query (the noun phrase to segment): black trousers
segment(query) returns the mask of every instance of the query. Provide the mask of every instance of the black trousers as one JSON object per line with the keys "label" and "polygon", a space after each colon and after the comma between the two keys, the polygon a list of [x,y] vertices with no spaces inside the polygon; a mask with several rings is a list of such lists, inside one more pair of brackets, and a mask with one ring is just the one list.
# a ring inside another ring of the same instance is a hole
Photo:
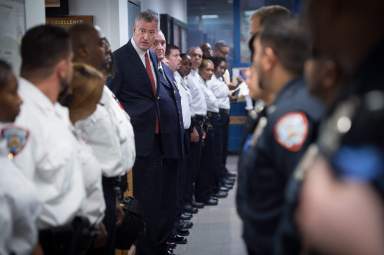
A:
{"label": "black trousers", "polygon": [[[211,124],[209,124],[206,132],[206,138],[202,149],[201,162],[201,166],[198,173],[196,182],[195,187],[195,193],[196,201],[205,203],[209,200],[211,195],[215,192],[215,183],[217,172],[216,158],[214,154],[215,152],[215,130]],[[212,121],[209,119],[209,123]]]}
{"label": "black trousers", "polygon": [[200,138],[199,142],[194,143],[190,142],[190,149],[189,154],[187,158],[187,170],[191,175],[191,182],[188,184],[186,194],[186,202],[190,204],[193,200],[193,196],[195,193],[196,187],[196,183],[201,170],[201,158],[203,145],[202,138],[203,130],[200,128],[202,127],[198,125],[194,127],[197,129]]}
{"label": "black trousers", "polygon": [[224,109],[220,109],[220,120],[222,128],[222,157],[221,161],[222,177],[223,178],[225,177],[228,171],[226,167],[226,164],[228,152],[227,147],[228,149],[228,142],[229,122],[230,119],[229,110]]}
{"label": "black trousers", "polygon": [[180,183],[182,195],[182,202],[183,206],[192,202],[192,198],[193,192],[192,194],[194,180],[193,179],[193,171],[190,170],[189,166],[190,158],[189,160],[190,154],[190,145],[191,147],[190,138],[190,130],[186,129],[184,132],[185,149],[186,148],[184,157],[183,158],[181,164],[181,171],[184,177],[181,183]]}
{"label": "black trousers", "polygon": [[139,237],[137,244],[137,255],[161,255],[165,253],[166,249],[166,241],[172,230],[175,219],[177,199],[177,170],[178,160],[163,160],[161,150],[160,137],[156,135],[152,152],[147,157],[137,157],[133,169],[133,187],[134,195],[138,202],[141,208],[146,226],[146,230],[144,234]]}

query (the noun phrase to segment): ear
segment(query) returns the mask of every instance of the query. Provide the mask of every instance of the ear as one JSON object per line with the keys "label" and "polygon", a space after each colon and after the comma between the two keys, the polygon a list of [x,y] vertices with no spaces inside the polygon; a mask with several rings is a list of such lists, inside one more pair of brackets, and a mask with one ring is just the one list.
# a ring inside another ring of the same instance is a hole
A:
{"label": "ear", "polygon": [[268,47],[265,47],[263,50],[263,56],[262,54],[261,64],[263,68],[265,71],[269,71],[276,65],[277,59],[276,55],[272,48]]}

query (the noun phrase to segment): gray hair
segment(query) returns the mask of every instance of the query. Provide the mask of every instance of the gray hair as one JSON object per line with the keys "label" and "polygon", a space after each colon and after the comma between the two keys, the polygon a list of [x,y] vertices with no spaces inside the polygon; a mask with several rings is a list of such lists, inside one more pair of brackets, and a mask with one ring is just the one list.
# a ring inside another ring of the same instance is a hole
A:
{"label": "gray hair", "polygon": [[149,10],[145,10],[147,11],[140,12],[138,16],[135,19],[135,23],[141,20],[144,20],[146,22],[154,22],[158,23],[158,16],[156,14]]}

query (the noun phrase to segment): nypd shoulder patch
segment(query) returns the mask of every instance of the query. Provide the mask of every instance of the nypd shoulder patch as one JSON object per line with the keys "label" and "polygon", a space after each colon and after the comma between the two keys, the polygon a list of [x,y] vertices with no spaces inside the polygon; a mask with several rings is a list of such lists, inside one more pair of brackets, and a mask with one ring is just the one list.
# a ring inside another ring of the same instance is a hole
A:
{"label": "nypd shoulder patch", "polygon": [[278,144],[279,144],[289,151],[294,152],[299,151],[302,147],[307,137],[308,133],[308,120],[305,114],[300,112],[289,112],[284,115],[278,119],[274,127],[274,137]]}
{"label": "nypd shoulder patch", "polygon": [[9,152],[9,156],[13,157],[12,158],[22,151],[22,150],[25,146],[28,140],[29,136],[29,131],[23,128],[11,125],[11,126],[6,127],[1,130],[1,135],[7,142],[7,147]]}

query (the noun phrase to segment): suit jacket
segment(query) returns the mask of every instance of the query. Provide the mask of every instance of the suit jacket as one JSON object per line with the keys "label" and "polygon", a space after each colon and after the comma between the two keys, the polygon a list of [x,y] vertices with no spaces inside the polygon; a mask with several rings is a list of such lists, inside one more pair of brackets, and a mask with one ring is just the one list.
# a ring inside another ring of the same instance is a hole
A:
{"label": "suit jacket", "polygon": [[161,63],[164,72],[164,76],[158,68],[159,97],[160,117],[160,125],[162,146],[165,159],[166,158],[181,158],[184,154],[184,132],[181,108],[181,98],[174,79],[173,73],[167,65]]}
{"label": "suit jacket", "polygon": [[[128,43],[117,50],[113,54],[116,72],[109,85],[110,89],[116,96],[123,106],[126,112],[129,114],[134,131],[135,137],[136,152],[137,156],[142,157],[148,156],[153,150],[155,131],[155,126],[156,118],[160,118],[159,101],[159,78],[157,74],[157,89],[155,96],[152,90],[151,84],[145,68],[139,56],[130,41]],[[157,60],[154,54],[150,52],[150,57],[152,61],[155,73],[157,73]]]}

